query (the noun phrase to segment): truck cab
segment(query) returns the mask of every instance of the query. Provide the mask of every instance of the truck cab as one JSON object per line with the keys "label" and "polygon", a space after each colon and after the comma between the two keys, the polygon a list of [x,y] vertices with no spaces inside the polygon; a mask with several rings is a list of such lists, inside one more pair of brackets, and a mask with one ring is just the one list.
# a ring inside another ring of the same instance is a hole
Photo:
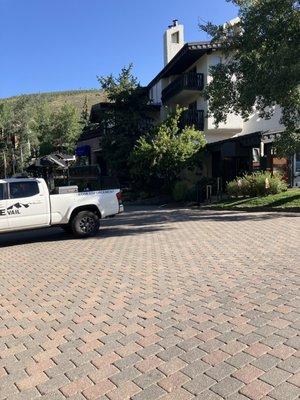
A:
{"label": "truck cab", "polygon": [[44,180],[34,179],[9,179],[7,180],[0,180],[0,230],[5,228],[9,230],[20,229],[28,229],[37,227],[50,226],[50,209],[48,188]]}

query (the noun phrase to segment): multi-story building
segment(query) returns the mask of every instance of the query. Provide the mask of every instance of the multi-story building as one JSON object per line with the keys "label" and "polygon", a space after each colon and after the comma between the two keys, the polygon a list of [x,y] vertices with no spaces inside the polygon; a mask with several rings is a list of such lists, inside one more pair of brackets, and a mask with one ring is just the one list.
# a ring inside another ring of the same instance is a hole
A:
{"label": "multi-story building", "polygon": [[217,128],[213,117],[207,116],[208,102],[204,97],[202,90],[211,80],[210,67],[222,62],[224,58],[220,45],[209,42],[184,42],[184,27],[175,20],[172,25],[168,27],[164,35],[164,66],[148,85],[150,102],[160,107],[160,120],[164,119],[167,112],[175,109],[177,105],[186,108],[182,116],[182,125],[193,125],[204,132],[207,143],[208,152],[204,163],[203,175],[214,177],[222,177],[224,182],[244,172],[262,168],[282,172],[288,177],[292,185],[300,186],[300,154],[296,155],[290,159],[279,159],[273,154],[272,143],[275,137],[284,131],[284,126],[280,124],[281,110],[277,107],[272,118],[268,120],[262,119],[255,113],[245,122],[240,116],[233,114],[228,114],[226,123],[221,123]]}

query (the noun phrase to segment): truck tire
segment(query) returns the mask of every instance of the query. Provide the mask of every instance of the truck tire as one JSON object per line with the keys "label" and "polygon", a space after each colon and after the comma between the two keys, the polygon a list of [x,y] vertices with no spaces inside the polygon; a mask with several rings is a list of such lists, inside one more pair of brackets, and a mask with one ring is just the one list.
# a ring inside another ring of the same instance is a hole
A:
{"label": "truck tire", "polygon": [[99,217],[94,213],[90,211],[82,211],[77,214],[74,217],[71,222],[71,226],[73,234],[77,237],[82,237],[80,238],[95,236],[97,233],[99,229],[100,225]]}

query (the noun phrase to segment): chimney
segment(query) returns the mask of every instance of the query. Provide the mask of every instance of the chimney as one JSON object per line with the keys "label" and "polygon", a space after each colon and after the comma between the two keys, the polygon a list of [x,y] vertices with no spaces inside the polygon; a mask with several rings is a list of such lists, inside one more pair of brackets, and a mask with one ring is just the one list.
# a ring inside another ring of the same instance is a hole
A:
{"label": "chimney", "polygon": [[172,25],[169,25],[167,30],[165,31],[164,36],[164,65],[168,64],[171,59],[176,55],[179,50],[183,47],[184,43],[184,29],[183,25],[179,24],[177,19],[172,20]]}

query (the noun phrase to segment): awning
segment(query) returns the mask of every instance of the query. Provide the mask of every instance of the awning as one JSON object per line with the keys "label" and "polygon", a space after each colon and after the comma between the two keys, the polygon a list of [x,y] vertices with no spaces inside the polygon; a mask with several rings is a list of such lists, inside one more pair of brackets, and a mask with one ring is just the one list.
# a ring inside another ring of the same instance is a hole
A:
{"label": "awning", "polygon": [[81,146],[78,146],[75,151],[76,156],[89,156],[91,151],[91,149],[89,145],[85,145]]}

